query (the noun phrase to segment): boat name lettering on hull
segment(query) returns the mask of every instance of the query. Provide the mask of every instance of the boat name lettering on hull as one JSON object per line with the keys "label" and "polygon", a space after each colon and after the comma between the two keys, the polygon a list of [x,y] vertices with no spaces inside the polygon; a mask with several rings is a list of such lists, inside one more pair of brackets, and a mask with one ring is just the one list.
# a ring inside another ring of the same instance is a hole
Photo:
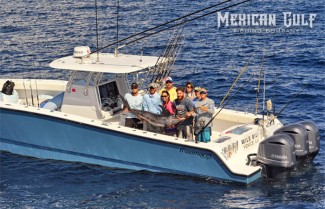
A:
{"label": "boat name lettering on hull", "polygon": [[258,143],[259,139],[258,141],[258,137],[257,134],[253,134],[253,135],[247,137],[241,140],[241,142],[243,146],[245,149],[257,143]]}
{"label": "boat name lettering on hull", "polygon": [[210,154],[208,154],[197,151],[183,148],[181,148],[180,147],[179,152],[187,154],[195,155],[201,157],[201,158],[210,159],[212,158],[212,155]]}
{"label": "boat name lettering on hull", "polygon": [[237,154],[238,148],[238,141],[231,143],[222,148],[222,153],[226,158],[227,160],[231,158],[236,152]]}

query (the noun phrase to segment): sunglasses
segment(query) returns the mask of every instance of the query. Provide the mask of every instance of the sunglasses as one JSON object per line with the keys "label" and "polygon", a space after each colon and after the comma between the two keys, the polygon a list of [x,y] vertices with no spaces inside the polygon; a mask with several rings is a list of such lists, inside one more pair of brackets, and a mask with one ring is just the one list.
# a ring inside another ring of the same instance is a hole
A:
{"label": "sunglasses", "polygon": [[131,89],[137,89],[137,87],[131,87]]}
{"label": "sunglasses", "polygon": [[166,83],[172,83],[172,81],[166,81]]}
{"label": "sunglasses", "polygon": [[203,91],[201,91],[200,94],[207,94],[207,92]]}
{"label": "sunglasses", "polygon": [[150,88],[151,90],[156,88],[151,86]]}
{"label": "sunglasses", "polygon": [[162,98],[169,97],[167,95],[163,95],[161,96]]}
{"label": "sunglasses", "polygon": [[194,87],[188,86],[185,88],[192,88]]}

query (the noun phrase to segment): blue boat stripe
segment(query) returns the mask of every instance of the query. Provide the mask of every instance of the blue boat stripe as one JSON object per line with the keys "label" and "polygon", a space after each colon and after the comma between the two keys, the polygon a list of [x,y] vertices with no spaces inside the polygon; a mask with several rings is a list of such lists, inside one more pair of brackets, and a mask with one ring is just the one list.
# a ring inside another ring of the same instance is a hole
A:
{"label": "blue boat stripe", "polygon": [[0,138],[0,142],[16,145],[21,146],[28,147],[30,148],[43,150],[55,152],[66,154],[83,157],[99,160],[100,160],[117,163],[134,166],[145,168],[146,168],[150,170],[155,170],[164,172],[169,173],[171,173],[186,174],[199,176],[197,174],[188,172],[181,172],[178,170],[163,168],[155,166],[152,166],[144,164],[131,162],[128,161],[118,160],[110,158],[104,157],[88,154],[71,151],[59,149],[57,148],[53,148],[42,146],[26,143],[4,138]]}

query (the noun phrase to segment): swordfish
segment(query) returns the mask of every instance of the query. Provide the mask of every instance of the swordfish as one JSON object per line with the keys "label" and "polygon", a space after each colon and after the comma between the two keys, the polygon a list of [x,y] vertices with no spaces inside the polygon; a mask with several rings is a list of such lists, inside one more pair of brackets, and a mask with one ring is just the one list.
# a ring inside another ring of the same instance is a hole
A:
{"label": "swordfish", "polygon": [[164,107],[160,105],[160,106],[162,109],[162,114],[157,114],[146,111],[141,110],[131,109],[127,101],[121,96],[122,99],[124,104],[124,108],[127,108],[129,112],[133,113],[135,115],[140,119],[145,121],[155,126],[160,127],[166,127],[177,124],[182,121],[178,118],[177,118],[172,114],[170,114],[168,110]]}

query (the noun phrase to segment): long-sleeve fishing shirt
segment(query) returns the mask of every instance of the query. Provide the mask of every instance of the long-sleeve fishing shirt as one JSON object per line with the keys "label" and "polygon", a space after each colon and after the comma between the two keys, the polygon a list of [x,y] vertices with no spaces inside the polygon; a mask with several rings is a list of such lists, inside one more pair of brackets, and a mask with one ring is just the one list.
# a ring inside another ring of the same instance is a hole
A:
{"label": "long-sleeve fishing shirt", "polygon": [[[194,109],[196,120],[195,120],[197,123],[203,121],[204,121],[204,127],[212,118],[215,110],[215,106],[214,101],[208,98],[203,99],[205,100],[198,100],[195,104]],[[208,111],[202,110],[201,111],[200,106],[204,106],[204,107],[208,108]],[[211,123],[207,126],[210,127],[211,127]]]}
{"label": "long-sleeve fishing shirt", "polygon": [[162,102],[159,94],[156,91],[156,93],[152,95],[149,93],[144,95],[143,98],[143,110],[146,111],[153,112],[151,113],[161,114],[162,110],[160,106],[158,105],[162,105]]}

